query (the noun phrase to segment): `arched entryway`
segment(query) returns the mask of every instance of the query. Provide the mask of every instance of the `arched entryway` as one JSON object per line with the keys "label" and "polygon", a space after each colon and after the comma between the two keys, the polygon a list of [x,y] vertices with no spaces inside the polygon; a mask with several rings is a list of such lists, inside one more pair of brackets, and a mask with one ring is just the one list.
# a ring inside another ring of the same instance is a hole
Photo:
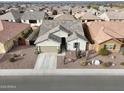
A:
{"label": "arched entryway", "polygon": [[18,45],[26,45],[25,39],[20,37],[18,39]]}

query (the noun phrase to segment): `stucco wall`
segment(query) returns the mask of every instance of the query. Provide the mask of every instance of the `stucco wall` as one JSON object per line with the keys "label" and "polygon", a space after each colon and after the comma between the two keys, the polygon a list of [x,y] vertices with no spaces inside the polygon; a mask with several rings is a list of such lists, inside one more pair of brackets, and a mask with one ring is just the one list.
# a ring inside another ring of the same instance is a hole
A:
{"label": "stucco wall", "polygon": [[58,47],[54,46],[40,46],[41,52],[53,52],[57,53],[58,51]]}
{"label": "stucco wall", "polygon": [[85,49],[86,51],[86,43],[88,43],[84,40],[79,38],[75,40],[73,40],[67,43],[67,49],[70,50],[75,50],[74,45],[74,43],[79,42],[80,44],[80,50],[84,51]]}
{"label": "stucco wall", "polygon": [[[4,53],[8,51],[14,46],[14,42],[12,41],[16,40],[14,41],[18,41],[18,38],[21,37],[22,37],[22,33],[20,33],[11,39],[5,42],[3,43],[5,44],[0,44],[0,49],[1,47],[0,52],[0,53]],[[26,32],[31,28],[28,28],[23,31],[21,32]]]}
{"label": "stucco wall", "polygon": [[115,52],[119,52],[121,47],[121,44],[116,41],[112,40],[108,40],[110,41],[106,41],[106,42],[99,45],[96,44],[95,46],[95,50],[98,51],[102,48],[105,46],[103,45],[115,44],[115,49],[111,49],[110,51]]}
{"label": "stucco wall", "polygon": [[61,44],[52,40],[49,39],[40,43],[36,44],[36,46],[55,46],[59,47],[60,45]]}
{"label": "stucco wall", "polygon": [[0,54],[3,53],[5,53],[6,52],[3,44],[1,42],[0,45]]}
{"label": "stucco wall", "polygon": [[21,20],[22,23],[30,24],[32,26],[40,26],[42,24],[43,20],[37,20],[37,23],[29,23],[29,20]]}

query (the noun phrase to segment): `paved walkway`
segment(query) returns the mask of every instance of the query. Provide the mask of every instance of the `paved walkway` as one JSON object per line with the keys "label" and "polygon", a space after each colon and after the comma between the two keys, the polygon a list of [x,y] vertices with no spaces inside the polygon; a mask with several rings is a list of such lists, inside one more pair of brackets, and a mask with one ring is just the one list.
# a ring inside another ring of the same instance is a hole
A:
{"label": "paved walkway", "polygon": [[37,70],[46,70],[50,69],[48,70],[56,69],[57,63],[57,54],[53,53],[42,53],[41,55],[40,53],[37,59],[36,64],[34,69]]}

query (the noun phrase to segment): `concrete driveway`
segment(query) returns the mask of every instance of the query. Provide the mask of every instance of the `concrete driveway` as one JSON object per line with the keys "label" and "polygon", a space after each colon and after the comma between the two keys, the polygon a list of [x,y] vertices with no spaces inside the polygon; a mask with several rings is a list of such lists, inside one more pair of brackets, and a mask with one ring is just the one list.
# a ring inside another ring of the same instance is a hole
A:
{"label": "concrete driveway", "polygon": [[39,54],[37,59],[36,64],[34,69],[37,70],[53,70],[51,69],[55,70],[57,65],[57,54],[55,53],[43,53]]}

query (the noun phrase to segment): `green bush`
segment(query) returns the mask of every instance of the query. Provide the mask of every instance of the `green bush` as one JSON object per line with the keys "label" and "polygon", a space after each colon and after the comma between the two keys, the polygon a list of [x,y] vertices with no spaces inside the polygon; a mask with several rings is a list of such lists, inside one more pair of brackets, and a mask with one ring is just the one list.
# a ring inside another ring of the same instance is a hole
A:
{"label": "green bush", "polygon": [[89,63],[85,61],[81,61],[80,64],[82,66],[87,66],[88,64]]}
{"label": "green bush", "polygon": [[15,62],[17,60],[13,57],[8,60],[11,62]]}
{"label": "green bush", "polygon": [[122,55],[124,55],[124,51],[122,51]]}
{"label": "green bush", "polygon": [[124,62],[121,62],[120,65],[124,66]]}
{"label": "green bush", "polygon": [[99,50],[99,54],[103,56],[105,56],[109,55],[109,51],[105,48],[102,48]]}

